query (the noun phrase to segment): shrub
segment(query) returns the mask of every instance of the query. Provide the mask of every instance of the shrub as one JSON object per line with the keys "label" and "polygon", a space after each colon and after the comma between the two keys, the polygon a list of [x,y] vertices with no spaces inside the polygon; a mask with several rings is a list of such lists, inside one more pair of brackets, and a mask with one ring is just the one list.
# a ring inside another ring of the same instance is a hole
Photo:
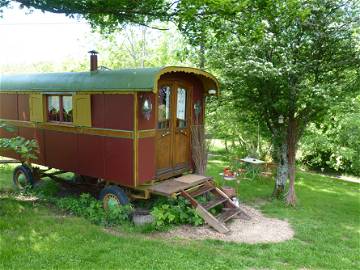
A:
{"label": "shrub", "polygon": [[[35,189],[22,191],[23,194],[33,194],[43,200],[51,203],[59,208],[77,216],[83,217],[96,224],[108,226],[130,224],[130,218],[134,210],[132,205],[118,206],[111,207],[107,210],[104,210],[102,202],[96,199],[89,194],[85,193],[81,194],[80,197],[66,197],[60,198],[56,196],[58,185],[51,181],[47,181]],[[180,197],[176,199],[158,198],[144,202],[138,202],[136,203],[147,209],[151,209],[151,214],[155,217],[155,222],[147,225],[140,229],[141,232],[147,232],[166,229],[167,225],[189,224],[197,226],[203,224],[203,219],[197,214],[195,210],[185,198]],[[197,198],[200,203],[206,202],[210,198],[201,197]],[[212,209],[213,214],[217,213],[216,209]]]}
{"label": "shrub", "polygon": [[129,221],[131,212],[133,211],[131,204],[118,207],[119,206],[109,208],[109,210],[105,211],[102,205],[101,201],[99,201],[94,198],[89,194],[84,193],[78,198],[72,197],[68,197],[57,199],[52,199],[56,206],[73,214],[79,216],[83,217],[87,219],[96,224],[100,224],[109,226],[112,225],[118,225],[123,224]]}
{"label": "shrub", "polygon": [[203,219],[197,214],[195,210],[185,198],[180,197],[176,199],[161,199],[157,201],[151,212],[151,213],[155,218],[156,227],[161,227],[165,225],[176,224],[191,224],[197,226],[203,224]]}

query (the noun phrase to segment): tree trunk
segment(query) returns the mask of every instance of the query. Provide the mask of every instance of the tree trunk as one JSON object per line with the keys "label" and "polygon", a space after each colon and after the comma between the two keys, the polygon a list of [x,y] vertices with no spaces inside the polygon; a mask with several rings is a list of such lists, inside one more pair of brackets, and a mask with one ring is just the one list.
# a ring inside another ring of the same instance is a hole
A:
{"label": "tree trunk", "polygon": [[288,176],[288,160],[287,156],[288,148],[287,144],[284,140],[282,143],[278,145],[277,156],[278,154],[278,162],[277,173],[275,179],[275,184],[272,196],[279,199],[283,196]]}
{"label": "tree trunk", "polygon": [[233,136],[232,135],[231,142],[231,147],[234,148],[235,148],[235,141]]}
{"label": "tree trunk", "polygon": [[229,151],[228,147],[228,143],[227,139],[224,139],[224,143],[226,152],[228,153]]}
{"label": "tree trunk", "polygon": [[286,202],[288,205],[295,206],[296,202],[295,185],[296,160],[296,146],[297,142],[296,135],[297,127],[296,122],[294,118],[290,118],[289,120],[288,133],[287,138],[288,136],[288,159],[289,181],[289,187],[286,199]]}
{"label": "tree trunk", "polygon": [[207,165],[208,157],[208,146],[206,142],[205,135],[205,130],[203,125],[194,125],[191,127],[192,133],[192,156],[195,166],[195,171],[196,173],[201,175],[205,175]]}

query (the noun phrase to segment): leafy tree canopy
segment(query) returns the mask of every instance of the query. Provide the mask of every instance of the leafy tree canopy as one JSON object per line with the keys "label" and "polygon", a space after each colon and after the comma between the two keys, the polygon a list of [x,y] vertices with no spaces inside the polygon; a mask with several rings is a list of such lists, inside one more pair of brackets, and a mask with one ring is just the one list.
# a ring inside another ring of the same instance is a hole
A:
{"label": "leafy tree canopy", "polygon": [[[265,124],[279,143],[279,151],[285,149],[287,154],[281,156],[280,164],[290,170],[281,174],[283,176],[280,182],[284,183],[289,174],[290,180],[290,190],[287,203],[294,204],[295,155],[298,141],[309,123],[321,121],[331,107],[346,97],[359,92],[360,73],[359,26],[359,4],[355,1],[331,0],[310,0],[306,1],[294,0],[276,0],[272,1],[246,1],[237,5],[236,16],[205,17],[201,20],[188,20],[181,30],[191,40],[206,44],[208,64],[220,73],[226,89],[231,92],[234,103],[241,115],[245,110],[251,117],[257,118]],[[284,119],[283,124],[279,119],[281,115]],[[202,35],[202,30],[206,31],[206,35]]]}
{"label": "leafy tree canopy", "polygon": [[0,0],[0,8],[10,6],[11,3],[19,3],[21,8],[36,9],[53,13],[60,13],[70,17],[82,17],[89,21],[93,27],[98,27],[109,30],[117,28],[127,23],[132,23],[142,25],[148,25],[151,21],[158,20],[167,20],[172,16],[172,12],[171,12],[173,4],[164,0],[131,1],[127,0],[106,0],[108,1],[99,0],[95,1],[91,0],[76,1],[70,0],[50,0],[18,0],[14,1],[4,0]]}
{"label": "leafy tree canopy", "polygon": [[204,0],[206,1],[195,0],[171,0],[173,1],[161,0],[131,1],[127,0],[84,0],[80,1],[64,0],[0,0],[0,13],[2,8],[10,6],[13,3],[19,3],[21,8],[36,9],[53,13],[60,13],[70,17],[82,17],[89,21],[92,26],[108,32],[112,31],[127,24],[135,24],[149,26],[152,21],[171,21],[176,22],[183,28],[188,28],[188,20],[201,20],[201,18],[223,15],[232,15],[236,14],[231,3],[236,1],[226,0],[214,1]]}

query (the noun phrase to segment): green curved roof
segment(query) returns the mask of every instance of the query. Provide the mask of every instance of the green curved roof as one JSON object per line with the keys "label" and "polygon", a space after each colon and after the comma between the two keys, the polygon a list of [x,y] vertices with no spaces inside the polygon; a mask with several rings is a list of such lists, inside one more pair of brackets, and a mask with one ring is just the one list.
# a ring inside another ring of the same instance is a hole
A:
{"label": "green curved roof", "polygon": [[67,92],[90,91],[157,91],[157,82],[161,75],[166,73],[179,72],[192,73],[199,77],[203,82],[205,90],[214,89],[218,90],[218,83],[215,77],[209,73],[199,69],[184,67],[172,67],[143,68],[133,69],[109,70],[101,70],[90,72],[43,73],[33,74],[0,75],[0,91],[29,91],[52,92]]}

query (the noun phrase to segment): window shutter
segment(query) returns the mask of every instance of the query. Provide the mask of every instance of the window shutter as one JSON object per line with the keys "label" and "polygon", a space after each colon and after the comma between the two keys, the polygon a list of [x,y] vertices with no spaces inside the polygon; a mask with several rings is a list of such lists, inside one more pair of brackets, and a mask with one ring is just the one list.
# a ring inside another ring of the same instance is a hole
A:
{"label": "window shutter", "polygon": [[42,94],[30,94],[29,99],[30,119],[30,121],[35,122],[45,122],[44,103],[44,98]]}
{"label": "window shutter", "polygon": [[73,95],[73,118],[74,116],[73,122],[75,126],[78,126],[91,127],[91,95],[85,94],[77,94]]}

